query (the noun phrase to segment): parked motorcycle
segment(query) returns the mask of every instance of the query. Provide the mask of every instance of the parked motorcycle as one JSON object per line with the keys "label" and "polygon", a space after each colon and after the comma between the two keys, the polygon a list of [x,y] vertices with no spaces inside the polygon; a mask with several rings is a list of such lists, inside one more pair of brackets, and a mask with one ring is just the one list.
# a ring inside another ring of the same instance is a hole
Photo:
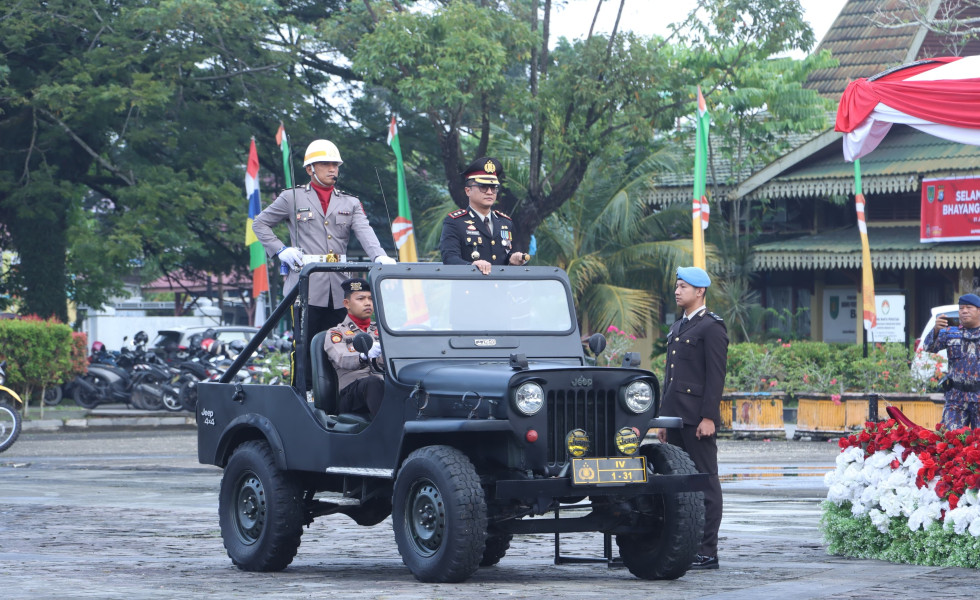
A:
{"label": "parked motorcycle", "polygon": [[171,404],[177,402],[177,390],[166,385],[170,378],[169,370],[163,361],[151,353],[146,352],[145,347],[148,337],[143,331],[134,336],[135,347],[131,348],[124,346],[117,356],[113,356],[115,366],[101,362],[110,355],[98,341],[94,344],[88,372],[73,381],[73,397],[77,405],[90,409],[104,403],[124,403],[143,410],[158,410],[164,407],[166,398],[171,399]]}
{"label": "parked motorcycle", "polygon": [[0,360],[0,452],[4,451],[14,443],[20,434],[22,422],[23,401],[17,393],[5,386],[6,376],[5,371],[7,362]]}

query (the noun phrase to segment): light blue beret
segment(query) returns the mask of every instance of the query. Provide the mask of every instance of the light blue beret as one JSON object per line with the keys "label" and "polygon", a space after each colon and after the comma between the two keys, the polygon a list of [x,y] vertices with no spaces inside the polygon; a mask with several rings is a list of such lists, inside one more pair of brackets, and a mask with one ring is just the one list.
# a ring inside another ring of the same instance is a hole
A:
{"label": "light blue beret", "polygon": [[678,267],[677,272],[677,278],[682,280],[695,287],[701,287],[706,288],[710,286],[711,281],[706,271],[698,267],[692,267]]}

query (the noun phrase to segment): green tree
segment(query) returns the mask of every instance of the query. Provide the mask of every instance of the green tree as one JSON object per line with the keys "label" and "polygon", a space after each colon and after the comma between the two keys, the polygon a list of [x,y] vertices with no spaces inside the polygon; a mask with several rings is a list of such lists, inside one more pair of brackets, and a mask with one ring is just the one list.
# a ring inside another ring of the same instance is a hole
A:
{"label": "green tree", "polygon": [[274,151],[272,135],[287,106],[299,113],[308,95],[302,81],[292,77],[293,55],[264,42],[273,28],[279,5],[273,1],[177,0],[149,3],[126,0],[95,6],[86,3],[1,1],[0,68],[6,82],[0,95],[0,208],[5,246],[16,248],[21,258],[3,282],[4,291],[22,299],[23,311],[66,318],[66,298],[97,306],[120,289],[121,274],[137,265],[167,271],[178,268],[223,273],[248,269],[243,240],[245,203],[241,187],[248,137],[265,130],[267,153]]}
{"label": "green tree", "polygon": [[538,253],[536,260],[561,267],[568,272],[582,331],[603,330],[611,324],[633,333],[643,331],[666,286],[672,286],[675,267],[690,261],[691,249],[689,240],[680,239],[673,233],[691,220],[688,208],[676,206],[655,212],[642,195],[652,174],[672,164],[670,151],[662,149],[652,153],[634,153],[615,159],[595,161],[575,195],[547,219],[537,231]]}

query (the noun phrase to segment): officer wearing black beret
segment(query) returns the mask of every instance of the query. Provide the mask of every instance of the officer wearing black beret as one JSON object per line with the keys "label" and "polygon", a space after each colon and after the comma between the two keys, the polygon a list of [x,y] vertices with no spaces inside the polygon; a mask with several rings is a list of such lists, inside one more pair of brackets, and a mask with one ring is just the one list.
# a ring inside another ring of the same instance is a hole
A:
{"label": "officer wearing black beret", "polygon": [[[373,300],[369,282],[359,277],[342,281],[341,287],[345,293],[343,303],[348,312],[346,319],[328,331],[324,344],[324,349],[337,373],[338,379],[340,412],[367,413],[372,419],[380,408],[384,392],[384,381],[381,375],[371,370],[368,361],[382,356],[377,326],[370,321],[373,311]],[[354,337],[361,332],[371,335],[375,343],[366,355],[357,353],[353,344]]]}
{"label": "officer wearing black beret", "polygon": [[499,210],[492,210],[492,205],[496,202],[503,177],[503,169],[499,160],[491,157],[480,157],[472,162],[462,173],[465,192],[469,201],[469,207],[450,212],[444,220],[440,244],[443,264],[472,264],[484,274],[489,274],[493,265],[524,265],[531,257],[523,252],[517,252],[513,250],[514,226],[510,217]]}

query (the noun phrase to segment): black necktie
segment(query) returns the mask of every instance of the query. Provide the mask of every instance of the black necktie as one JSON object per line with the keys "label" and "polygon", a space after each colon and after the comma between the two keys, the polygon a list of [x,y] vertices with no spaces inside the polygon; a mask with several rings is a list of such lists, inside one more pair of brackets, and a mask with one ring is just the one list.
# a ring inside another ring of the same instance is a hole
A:
{"label": "black necktie", "polygon": [[678,331],[684,327],[688,322],[690,319],[686,316],[682,318]]}
{"label": "black necktie", "polygon": [[485,217],[483,221],[487,229],[490,232],[491,236],[493,232],[491,226],[490,219],[489,217]]}

